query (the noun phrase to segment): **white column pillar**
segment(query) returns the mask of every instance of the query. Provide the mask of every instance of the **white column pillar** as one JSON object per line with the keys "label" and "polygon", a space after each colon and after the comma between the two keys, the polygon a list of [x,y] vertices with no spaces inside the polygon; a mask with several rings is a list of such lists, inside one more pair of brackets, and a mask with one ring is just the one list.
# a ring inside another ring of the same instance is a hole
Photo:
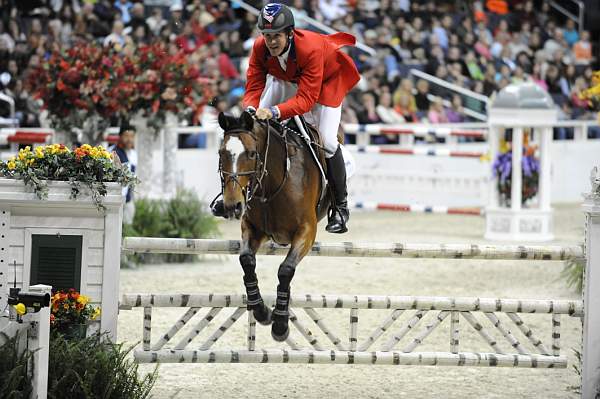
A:
{"label": "white column pillar", "polygon": [[540,148],[540,164],[539,187],[539,209],[545,211],[549,211],[551,207],[550,196],[551,198],[551,173],[550,152],[550,148],[552,140],[552,136],[553,132],[551,127],[546,127],[544,128],[540,128],[539,136]]}
{"label": "white column pillar", "polygon": [[153,155],[154,150],[153,145],[155,143],[153,131],[152,133],[147,124],[147,118],[143,116],[141,112],[131,117],[130,123],[136,128],[136,133],[135,146],[138,157],[138,162],[136,172],[137,177],[141,180],[135,189],[135,195],[139,198],[147,197],[151,191],[152,184],[157,184],[152,181],[154,168]]}
{"label": "white column pillar", "polygon": [[[29,345],[29,349],[33,351],[33,382],[32,380],[33,389],[31,397],[38,399],[47,399],[49,351],[50,317],[50,307],[43,307],[37,314],[38,319],[37,322],[38,324],[34,334],[30,335]],[[52,287],[47,285],[33,285],[28,289],[31,292],[41,293],[51,295]]]}
{"label": "white column pillar", "polygon": [[521,211],[522,191],[522,163],[523,141],[523,127],[518,127],[513,129],[512,140],[512,168],[511,191],[511,211]]}
{"label": "white column pillar", "polygon": [[177,167],[176,156],[178,145],[178,135],[177,130],[178,124],[177,115],[169,111],[166,114],[164,130],[163,166],[163,198],[169,199],[175,196],[176,190],[176,181]]}
{"label": "white column pillar", "polygon": [[[587,196],[582,206],[586,219],[585,240],[584,245],[586,260],[583,300],[584,304],[583,343],[583,365],[581,374],[582,382],[582,399],[594,399],[600,387],[600,311],[600,256],[600,187],[596,192]],[[594,168],[597,174],[598,169]],[[596,175],[600,180],[600,175]]]}
{"label": "white column pillar", "polygon": [[492,172],[491,166],[499,152],[500,128],[497,126],[490,125],[488,132],[488,142],[490,154],[491,161],[488,168],[489,178],[489,192],[488,205],[491,207],[499,207],[499,194],[497,190],[497,178],[493,177]]}
{"label": "white column pillar", "polygon": [[121,241],[123,206],[116,208],[109,208],[106,213],[104,220],[105,227],[104,240],[102,289],[101,312],[101,332],[108,332],[111,340],[116,343],[117,335],[117,325],[119,296]]}

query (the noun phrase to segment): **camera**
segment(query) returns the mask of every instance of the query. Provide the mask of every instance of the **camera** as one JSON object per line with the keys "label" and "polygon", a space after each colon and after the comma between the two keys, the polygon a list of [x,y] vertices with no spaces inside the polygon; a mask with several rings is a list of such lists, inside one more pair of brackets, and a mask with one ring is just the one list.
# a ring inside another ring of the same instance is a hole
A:
{"label": "camera", "polygon": [[20,303],[23,303],[29,312],[39,312],[42,308],[50,306],[50,294],[46,293],[22,292],[21,293],[20,288],[10,288],[9,292],[8,301],[8,305],[16,305]]}

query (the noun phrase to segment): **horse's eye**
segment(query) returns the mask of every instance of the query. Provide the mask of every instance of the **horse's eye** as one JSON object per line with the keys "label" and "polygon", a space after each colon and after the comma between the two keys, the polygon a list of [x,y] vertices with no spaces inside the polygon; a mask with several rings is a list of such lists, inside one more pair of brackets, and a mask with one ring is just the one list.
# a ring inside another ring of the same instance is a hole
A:
{"label": "horse's eye", "polygon": [[257,154],[256,151],[249,151],[247,154],[248,158],[251,159],[255,159]]}

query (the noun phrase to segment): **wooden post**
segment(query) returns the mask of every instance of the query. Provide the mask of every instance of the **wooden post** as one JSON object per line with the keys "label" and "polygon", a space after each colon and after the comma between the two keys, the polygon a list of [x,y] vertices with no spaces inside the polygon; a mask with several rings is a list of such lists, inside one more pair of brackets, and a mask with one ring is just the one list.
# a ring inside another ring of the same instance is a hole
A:
{"label": "wooden post", "polygon": [[592,193],[587,195],[582,206],[585,217],[585,236],[584,249],[586,257],[583,298],[584,306],[583,339],[582,390],[582,399],[595,399],[600,387],[600,263],[600,173],[596,166],[592,173]]}

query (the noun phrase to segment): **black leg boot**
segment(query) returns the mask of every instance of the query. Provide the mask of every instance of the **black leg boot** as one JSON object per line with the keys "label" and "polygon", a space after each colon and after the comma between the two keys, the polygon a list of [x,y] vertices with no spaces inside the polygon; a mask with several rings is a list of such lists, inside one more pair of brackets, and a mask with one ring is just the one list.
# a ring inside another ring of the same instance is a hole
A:
{"label": "black leg boot", "polygon": [[349,218],[349,211],[347,203],[346,170],[341,147],[338,146],[337,150],[331,158],[326,159],[327,165],[327,171],[328,179],[334,193],[335,204],[330,207],[328,217],[328,223],[325,229],[331,233],[344,233],[348,230],[346,225]]}

